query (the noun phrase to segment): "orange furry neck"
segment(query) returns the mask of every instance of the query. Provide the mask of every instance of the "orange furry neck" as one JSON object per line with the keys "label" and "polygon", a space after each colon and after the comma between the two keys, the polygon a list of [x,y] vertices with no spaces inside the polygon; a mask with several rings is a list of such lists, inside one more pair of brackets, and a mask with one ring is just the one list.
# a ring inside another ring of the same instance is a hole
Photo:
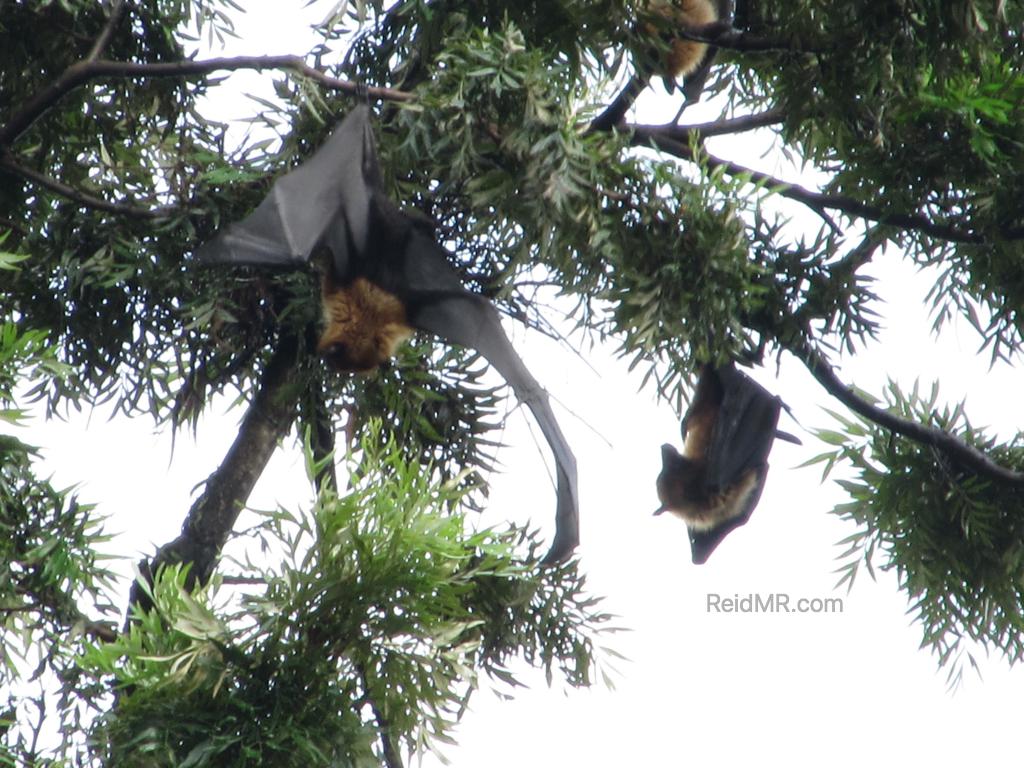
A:
{"label": "orange furry neck", "polygon": [[361,372],[372,370],[394,355],[399,345],[414,332],[408,324],[405,308],[399,298],[359,276],[346,286],[337,286],[329,279],[325,279],[322,286],[322,307],[325,326],[318,341],[317,350],[336,371]]}

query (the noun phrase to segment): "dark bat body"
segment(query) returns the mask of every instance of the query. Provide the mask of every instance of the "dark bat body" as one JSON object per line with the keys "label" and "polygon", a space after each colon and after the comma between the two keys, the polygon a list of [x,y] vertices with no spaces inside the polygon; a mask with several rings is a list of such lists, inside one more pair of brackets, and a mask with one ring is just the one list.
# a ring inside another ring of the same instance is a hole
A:
{"label": "dark bat body", "polygon": [[663,468],[657,480],[657,490],[661,505],[655,513],[672,512],[686,521],[694,564],[703,564],[725,536],[748,520],[761,495],[768,470],[767,459],[775,438],[780,435],[792,440],[796,439],[776,431],[782,402],[754,381],[729,364],[718,368],[707,365],[702,369],[691,404],[682,422],[684,447],[682,455],[669,443],[662,446]]}
{"label": "dark bat body", "polygon": [[313,156],[275,182],[269,194],[247,219],[232,225],[198,250],[199,259],[208,262],[305,269],[317,253],[326,251],[321,297],[324,326],[316,347],[329,366],[339,371],[370,371],[394,354],[396,347],[416,329],[433,333],[446,341],[477,350],[500,372],[520,400],[530,408],[552,450],[557,468],[557,531],[545,561],[554,562],[566,559],[578,543],[577,482],[575,459],[553,415],[546,394],[521,361],[501,327],[499,315],[487,299],[466,290],[428,228],[407,215],[383,194],[367,106],[354,108]]}

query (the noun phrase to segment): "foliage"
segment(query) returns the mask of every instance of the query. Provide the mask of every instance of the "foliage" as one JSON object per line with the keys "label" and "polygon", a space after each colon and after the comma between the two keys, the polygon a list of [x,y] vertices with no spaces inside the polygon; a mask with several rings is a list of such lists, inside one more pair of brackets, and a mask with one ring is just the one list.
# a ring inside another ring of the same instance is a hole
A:
{"label": "foliage", "polygon": [[[1014,663],[1024,657],[1024,619],[1018,610],[1024,597],[1020,577],[1024,556],[1024,523],[1017,512],[1024,503],[1024,491],[979,477],[947,456],[906,439],[898,438],[863,420],[853,421],[833,414],[841,426],[841,432],[821,431],[819,438],[838,447],[816,458],[829,469],[838,463],[852,467],[854,478],[839,481],[851,498],[834,511],[860,529],[843,542],[847,547],[840,583],[852,587],[860,564],[897,572],[901,587],[910,595],[912,611],[924,629],[924,644],[931,646],[944,666],[965,656],[973,666],[971,643],[998,648]],[[1019,436],[1004,446],[968,422],[962,406],[938,410],[938,386],[923,398],[915,388],[908,396],[891,383],[887,395],[891,410],[950,432],[997,457],[1004,466],[1024,468],[1024,446]],[[950,683],[957,683],[964,668],[958,663],[950,665]]]}
{"label": "foliage", "polygon": [[[957,228],[964,235],[952,240],[912,230],[892,236],[918,264],[939,265],[945,274],[932,299],[940,319],[945,308],[964,310],[967,299],[990,307],[995,314],[990,339],[1004,355],[1019,347],[1021,338],[1019,279],[1005,280],[1020,254],[1020,232],[1024,222],[1018,202],[1024,189],[1024,132],[1021,67],[1024,45],[1019,32],[1024,22],[1024,7],[1018,2],[995,3],[907,0],[866,4],[830,0],[823,3],[752,4],[751,28],[789,34],[797,50],[785,55],[766,53],[741,80],[746,104],[782,106],[786,118],[783,135],[800,157],[832,174],[826,190],[867,203],[882,202],[887,213],[921,212],[933,223]],[[968,241],[974,237],[986,238],[984,248]]]}
{"label": "foliage", "polygon": [[[315,510],[268,513],[257,535],[275,557],[241,563],[245,600],[219,582],[194,590],[186,567],[165,567],[121,634],[105,623],[113,598],[97,510],[34,476],[33,448],[0,435],[0,518],[4,526],[0,588],[6,682],[45,685],[28,667],[51,673],[60,725],[76,732],[65,756],[77,758],[90,706],[104,712],[95,729],[100,761],[202,764],[392,762],[387,733],[411,749],[446,739],[481,671],[511,682],[509,660],[520,657],[578,686],[591,681],[593,632],[603,623],[575,565],[537,572],[534,537],[520,530],[466,532],[462,509],[484,505],[479,471],[492,465],[501,395],[469,354],[416,339],[372,379],[326,374],[313,349],[318,321],[315,274],[201,268],[191,258],[197,243],[253,208],[274,178],[318,147],[329,125],[352,105],[352,83],[391,89],[374,122],[390,191],[411,214],[431,219],[464,280],[516,320],[553,333],[531,287],[554,287],[567,298],[580,331],[613,340],[629,366],[680,409],[694,363],[721,358],[760,363],[788,351],[815,371],[833,349],[854,353],[876,335],[881,309],[866,267],[886,245],[938,275],[930,298],[936,332],[954,314],[969,319],[992,358],[1018,361],[1024,312],[1024,114],[1024,5],[1018,0],[824,0],[738,4],[740,33],[723,39],[705,94],[723,109],[716,124],[587,128],[638,68],[632,53],[649,49],[633,24],[642,1],[414,0],[327,3],[304,67],[249,59],[238,68],[273,68],[277,101],[257,100],[246,117],[254,130],[236,142],[203,109],[222,92],[220,66],[203,70],[196,39],[214,42],[232,35],[232,0],[0,0],[0,423],[9,424],[35,403],[51,417],[103,403],[164,428],[195,426],[218,395],[231,395],[248,420],[273,411],[261,445],[237,444],[229,455],[255,476],[288,430],[308,436],[315,470],[325,469],[342,425],[354,454],[351,491],[338,496],[324,483]],[[818,433],[829,448],[819,461],[853,471],[839,515],[854,525],[843,580],[852,582],[860,564],[896,570],[929,645],[956,677],[969,640],[1020,659],[1021,487],[965,468],[962,451],[940,451],[876,426],[877,415]],[[999,441],[971,427],[964,411],[891,386],[881,412],[951,432],[1007,469],[1024,469],[1019,440]],[[803,189],[714,154],[709,136],[747,131],[751,120],[781,152],[826,174],[820,190]],[[0,722],[8,762],[43,762],[23,727],[33,700],[11,686]],[[203,486],[232,523],[248,492],[230,495],[217,472]],[[802,231],[791,214],[800,205],[822,220],[819,231]],[[184,529],[202,522],[196,503]],[[97,61],[111,68],[85,78]]]}
{"label": "foliage", "polygon": [[260,540],[261,550],[281,557],[273,566],[244,562],[239,576],[252,585],[233,608],[223,608],[223,585],[189,593],[181,570],[164,569],[151,590],[154,608],[145,613],[138,609],[129,632],[111,643],[92,645],[81,659],[85,670],[117,683],[118,707],[105,718],[96,734],[111,764],[190,765],[377,765],[374,747],[378,727],[413,750],[440,749],[465,706],[481,671],[515,686],[507,661],[525,653],[526,662],[560,673],[573,685],[588,685],[594,653],[592,633],[608,620],[582,592],[584,584],[572,565],[540,572],[533,566],[541,543],[524,529],[469,531],[455,484],[440,484],[403,458],[393,442],[379,444],[375,428],[361,446],[363,456],[350,464],[355,482],[345,495],[323,492],[311,513],[269,512],[250,534]]}
{"label": "foliage", "polygon": [[[0,576],[0,689],[5,693],[4,718],[12,725],[50,717],[67,735],[81,733],[85,713],[82,707],[101,699],[104,691],[83,674],[76,657],[91,635],[109,633],[110,628],[89,617],[98,613],[116,621],[117,612],[109,597],[114,577],[104,566],[103,546],[108,540],[92,505],[81,503],[69,489],[57,489],[34,474],[33,461],[37,450],[8,435],[0,435],[0,562],[5,563]],[[7,727],[3,728],[12,763],[32,757],[35,739],[29,730]],[[47,672],[61,680],[63,694],[49,713],[42,696],[14,695],[19,688],[26,693]]]}

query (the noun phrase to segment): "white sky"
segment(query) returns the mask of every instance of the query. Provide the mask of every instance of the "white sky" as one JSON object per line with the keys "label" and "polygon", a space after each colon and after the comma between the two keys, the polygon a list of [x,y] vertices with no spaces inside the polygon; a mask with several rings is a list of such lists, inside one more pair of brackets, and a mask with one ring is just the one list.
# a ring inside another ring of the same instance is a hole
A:
{"label": "white sky", "polygon": [[[803,448],[777,442],[765,492],[750,522],[729,536],[704,566],[691,565],[685,529],[675,518],[652,516],[662,442],[680,443],[677,417],[667,405],[657,403],[607,350],[583,348],[586,364],[539,335],[505,324],[526,362],[549,391],[580,468],[582,542],[579,551],[590,588],[630,631],[607,637],[606,642],[630,660],[607,659],[613,666],[614,691],[599,684],[587,691],[548,689],[541,673],[525,675],[533,685],[506,702],[485,690],[477,694],[447,754],[454,766],[591,765],[735,765],[777,756],[793,766],[887,764],[954,766],[966,761],[993,764],[1016,753],[1017,702],[1024,687],[1023,673],[998,657],[982,661],[983,680],[969,674],[962,689],[951,694],[933,656],[918,649],[921,635],[891,574],[872,583],[863,572],[850,594],[834,591],[837,542],[854,531],[827,513],[843,496],[831,481],[821,484],[819,468],[794,468],[824,449],[784,415],[782,428],[802,435]],[[82,500],[99,502],[129,562],[177,535],[195,487],[217,466],[234,436],[240,413],[215,414],[199,427],[197,442],[179,434],[172,463],[169,434],[155,435],[146,420],[107,422],[104,414],[70,424],[32,424],[22,438],[45,448],[46,463],[59,486],[79,483]],[[842,365],[843,379],[878,394],[888,375],[905,385],[940,379],[942,399],[952,403],[970,393],[968,414],[975,425],[1001,425],[1004,434],[1020,426],[1005,423],[1005,404],[1017,401],[1018,385],[1007,368],[987,369],[987,357],[975,357],[978,339],[964,322],[947,328],[941,340],[932,339],[924,295],[930,285],[891,252],[872,265],[887,327],[880,343]],[[536,449],[521,408],[511,416],[501,438],[511,446],[499,455],[506,471],[491,478],[491,502],[484,523],[530,519],[551,529],[554,506],[545,450]],[[255,3],[226,54],[304,53],[302,3]],[[785,398],[805,428],[830,425],[822,406],[842,411],[798,365],[787,359],[777,380],[773,368],[754,372],[759,381]],[[706,597],[778,593],[810,598],[842,597],[845,609],[839,614],[716,614],[705,611]],[[250,502],[256,509],[308,499],[300,457],[291,449],[277,453]],[[763,157],[747,136],[717,153],[773,174],[788,173],[777,155]],[[267,95],[273,73],[231,78]],[[234,117],[245,118],[257,105],[234,101]],[[692,109],[687,118],[695,123],[715,116]],[[671,118],[674,105],[651,105]],[[305,15],[324,16],[323,2]],[[422,765],[439,765],[430,755]]]}

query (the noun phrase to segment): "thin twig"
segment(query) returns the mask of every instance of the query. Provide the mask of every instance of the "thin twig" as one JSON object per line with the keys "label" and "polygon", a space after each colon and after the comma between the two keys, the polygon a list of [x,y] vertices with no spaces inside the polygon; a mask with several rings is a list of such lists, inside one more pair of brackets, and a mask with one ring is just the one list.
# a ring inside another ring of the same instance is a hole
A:
{"label": "thin twig", "polygon": [[0,169],[27,179],[49,190],[89,208],[132,217],[147,219],[163,218],[172,214],[177,208],[170,206],[147,209],[125,203],[117,203],[108,201],[72,187],[18,163],[10,154],[5,153],[0,156]]}
{"label": "thin twig", "polygon": [[85,61],[93,61],[99,58],[108,45],[115,29],[121,18],[125,9],[125,4],[124,0],[114,0],[106,24],[94,43],[92,48],[86,57]]}
{"label": "thin twig", "polygon": [[[801,202],[817,212],[826,209],[834,210],[887,225],[920,232],[947,241],[974,244],[983,244],[987,241],[982,235],[953,225],[936,224],[924,215],[892,212],[878,206],[870,205],[846,196],[819,193],[750,168],[703,153],[700,160],[712,169],[720,168],[731,176],[745,176],[753,183],[762,184],[782,196]],[[680,158],[696,162],[697,158],[689,145],[666,137],[657,131],[651,132],[646,126],[630,125],[625,128],[633,131],[633,144],[637,146],[651,146]],[[1014,227],[999,231],[1000,236],[1009,240],[1024,239],[1024,227]]]}
{"label": "thin twig", "polygon": [[[101,60],[77,62],[66,69],[55,81],[31,98],[0,130],[0,147],[9,146],[31,126],[36,120],[68,93],[89,81],[102,78],[153,78],[198,76],[220,71],[278,69],[292,70],[330,89],[355,94],[360,88],[360,83],[331,77],[308,65],[301,57],[292,55],[274,56],[248,56],[155,63],[142,63]],[[413,94],[388,88],[368,87],[366,91],[369,97],[382,100],[407,101],[413,99]]]}
{"label": "thin twig", "polygon": [[701,138],[739,133],[781,123],[784,119],[784,112],[780,109],[776,108],[759,113],[699,124],[681,125],[671,123],[660,125],[646,125],[636,124],[630,125],[628,129],[650,136],[660,136],[687,144],[694,135]]}
{"label": "thin twig", "polygon": [[111,624],[90,620],[86,620],[82,628],[86,634],[94,639],[109,643],[113,642],[117,639],[118,635],[116,628]]}
{"label": "thin twig", "polygon": [[255,577],[235,575],[226,575],[221,577],[221,582],[226,585],[239,586],[247,586],[252,585],[265,586],[267,583],[267,579],[263,577]]}
{"label": "thin twig", "polygon": [[389,723],[386,717],[377,705],[371,694],[368,673],[363,663],[355,662],[355,666],[361,678],[363,686],[365,700],[369,705],[377,722],[379,735],[381,740],[384,761],[387,768],[404,768],[403,760],[391,736]]}

